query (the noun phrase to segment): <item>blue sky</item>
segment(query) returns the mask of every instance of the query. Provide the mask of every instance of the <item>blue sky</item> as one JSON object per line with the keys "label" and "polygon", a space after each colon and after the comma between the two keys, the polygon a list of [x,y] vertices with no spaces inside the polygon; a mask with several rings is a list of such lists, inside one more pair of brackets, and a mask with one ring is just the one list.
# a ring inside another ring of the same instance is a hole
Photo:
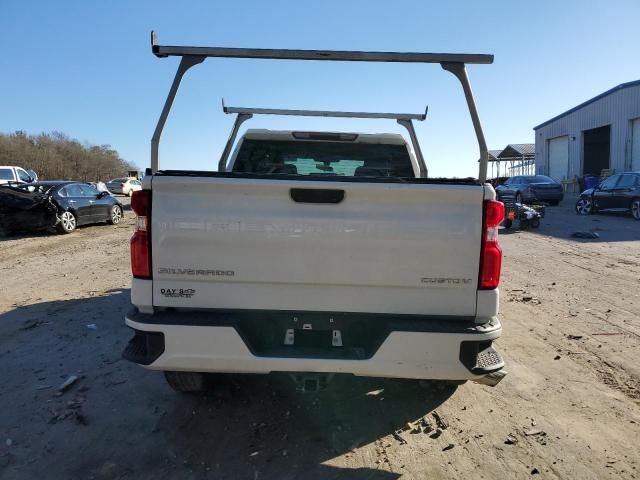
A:
{"label": "blue sky", "polygon": [[[150,53],[149,32],[155,28],[162,44],[273,48],[344,49],[492,53],[496,63],[468,67],[490,149],[513,143],[533,142],[533,126],[617,84],[640,78],[640,58],[637,33],[640,4],[638,0],[594,1],[443,1],[437,2],[415,1],[243,1],[215,2],[113,1],[105,2],[0,0],[0,133],[21,129],[31,133],[58,130],[87,143],[112,145],[125,158],[145,168],[149,162],[149,141],[178,62],[177,58],[157,59]],[[214,169],[234,119],[221,113],[220,101],[223,96],[228,105],[309,109],[420,112],[429,104],[429,119],[416,127],[431,176],[477,176],[477,146],[460,87],[453,77],[434,65],[411,65],[209,59],[185,76],[160,146],[161,168]],[[249,128],[304,129],[405,133],[391,121],[261,117],[244,124]]]}

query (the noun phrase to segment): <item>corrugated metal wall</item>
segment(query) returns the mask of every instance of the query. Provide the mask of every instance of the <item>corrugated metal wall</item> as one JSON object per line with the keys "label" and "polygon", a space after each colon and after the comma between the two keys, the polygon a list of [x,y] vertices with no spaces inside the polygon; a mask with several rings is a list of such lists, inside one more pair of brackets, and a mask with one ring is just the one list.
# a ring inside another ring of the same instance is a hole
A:
{"label": "corrugated metal wall", "polygon": [[548,150],[549,140],[558,137],[565,135],[569,137],[569,165],[568,178],[582,175],[583,147],[583,131],[611,124],[611,138],[610,167],[617,172],[630,170],[631,165],[632,133],[632,120],[640,116],[640,85],[635,85],[614,92],[548,124],[541,127],[535,131],[536,173],[548,173],[548,164],[549,154]]}

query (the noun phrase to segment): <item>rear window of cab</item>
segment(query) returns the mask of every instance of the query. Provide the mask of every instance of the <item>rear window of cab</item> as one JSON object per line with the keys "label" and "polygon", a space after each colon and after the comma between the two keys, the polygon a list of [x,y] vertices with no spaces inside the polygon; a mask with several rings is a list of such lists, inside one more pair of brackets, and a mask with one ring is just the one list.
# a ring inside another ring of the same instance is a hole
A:
{"label": "rear window of cab", "polygon": [[415,178],[413,167],[407,146],[403,144],[378,144],[320,141],[255,140],[249,139],[243,141],[231,171],[238,173],[271,174],[311,176],[375,177],[379,178],[390,177]]}

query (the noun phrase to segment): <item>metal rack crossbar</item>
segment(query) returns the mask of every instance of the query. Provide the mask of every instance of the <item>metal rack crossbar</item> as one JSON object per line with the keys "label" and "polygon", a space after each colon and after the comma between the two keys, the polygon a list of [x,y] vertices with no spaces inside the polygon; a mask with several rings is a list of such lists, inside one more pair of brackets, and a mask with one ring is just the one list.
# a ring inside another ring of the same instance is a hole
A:
{"label": "metal rack crossbar", "polygon": [[398,113],[360,112],[303,110],[291,109],[275,109],[240,107],[229,107],[225,105],[223,99],[222,104],[223,112],[227,114],[237,114],[235,122],[218,164],[218,171],[225,171],[228,159],[239,130],[242,123],[256,115],[306,116],[311,117],[340,118],[385,119],[395,120],[409,132],[419,171],[421,177],[427,177],[427,169],[413,125],[412,120],[425,121],[429,107],[425,107],[425,112],[420,114]]}
{"label": "metal rack crossbar", "polygon": [[223,112],[229,114],[249,114],[302,116],[319,117],[352,118],[377,119],[392,119],[397,120],[401,119],[410,120],[425,121],[428,110],[427,108],[424,113],[417,114],[405,113],[389,113],[367,112],[331,111],[300,110],[296,109],[277,109],[238,107],[233,107],[225,106],[223,102]]}
{"label": "metal rack crossbar", "polygon": [[[170,110],[182,78],[188,69],[210,57],[291,60],[346,61],[409,63],[439,63],[443,69],[455,75],[461,83],[476,135],[480,152],[480,162],[479,181],[484,182],[486,178],[488,151],[465,66],[465,64],[489,64],[493,62],[493,55],[477,54],[390,52],[339,51],[319,50],[259,49],[213,47],[167,46],[159,45],[156,33],[152,31],[151,36],[152,53],[158,57],[180,56],[181,59],[151,141],[151,170],[155,173],[159,168],[159,141]],[[397,118],[398,123],[409,122],[413,119]],[[238,113],[238,117],[250,115],[246,113]],[[418,143],[412,138],[413,144]]]}

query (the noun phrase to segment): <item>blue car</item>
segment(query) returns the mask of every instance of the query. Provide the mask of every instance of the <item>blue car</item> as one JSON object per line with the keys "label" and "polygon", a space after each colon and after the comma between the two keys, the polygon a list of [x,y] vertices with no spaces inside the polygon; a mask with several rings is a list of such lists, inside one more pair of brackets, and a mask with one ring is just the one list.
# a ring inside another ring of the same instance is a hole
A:
{"label": "blue car", "polygon": [[554,179],[544,175],[531,175],[527,176],[517,176],[509,178],[501,185],[496,187],[496,191],[498,199],[502,196],[515,198],[515,203],[547,203],[551,205],[558,205],[563,198],[563,192],[562,185]]}

